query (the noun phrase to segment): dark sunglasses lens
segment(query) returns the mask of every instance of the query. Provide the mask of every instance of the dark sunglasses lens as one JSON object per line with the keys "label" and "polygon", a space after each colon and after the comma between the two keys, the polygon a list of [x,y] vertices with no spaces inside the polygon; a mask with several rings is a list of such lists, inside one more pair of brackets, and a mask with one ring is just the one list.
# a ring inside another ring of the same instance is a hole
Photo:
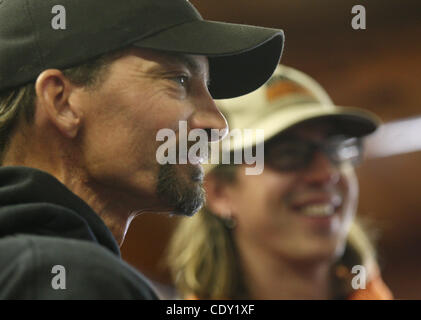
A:
{"label": "dark sunglasses lens", "polygon": [[265,149],[265,159],[267,164],[276,169],[283,171],[289,171],[302,169],[307,167],[313,159],[315,151],[319,150],[325,153],[336,166],[345,163],[350,163],[353,165],[357,165],[361,162],[363,150],[361,140],[356,138],[346,138],[342,136],[337,137],[333,137],[321,145],[308,141],[293,140],[285,142],[281,142]]}
{"label": "dark sunglasses lens", "polygon": [[280,170],[285,171],[295,170],[303,168],[307,166],[311,159],[314,151],[314,147],[310,144],[303,142],[285,142],[287,143],[282,143],[270,149],[268,153],[265,155],[265,159],[268,164],[276,169]]}

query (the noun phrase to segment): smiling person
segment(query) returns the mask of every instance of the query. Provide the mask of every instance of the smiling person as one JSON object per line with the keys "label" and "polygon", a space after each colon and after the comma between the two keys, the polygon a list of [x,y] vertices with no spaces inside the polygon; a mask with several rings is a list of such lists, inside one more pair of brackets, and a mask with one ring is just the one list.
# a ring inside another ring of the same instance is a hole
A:
{"label": "smiling person", "polygon": [[359,109],[336,107],[317,82],[300,71],[284,66],[279,66],[272,78],[264,86],[250,94],[234,99],[219,102],[232,129],[264,129],[264,139],[235,141],[237,136],[232,136],[230,143],[221,148],[233,154],[239,150],[264,145],[264,168],[261,174],[247,175],[246,170],[251,164],[224,164],[209,166],[205,181],[207,200],[205,207],[192,219],[181,219],[170,243],[168,260],[175,283],[182,297],[198,299],[391,299],[389,290],[381,279],[372,244],[356,219],[358,184],[354,168],[362,159],[362,138],[375,130],[378,124],[376,116]]}
{"label": "smiling person", "polygon": [[[283,45],[283,34],[281,30],[205,21],[190,3],[184,0],[160,0],[117,1],[107,0],[61,1],[61,19],[66,22],[64,28],[52,28],[54,0],[3,0],[0,6],[0,299],[156,299],[156,294],[145,278],[120,259],[119,249],[131,220],[141,212],[165,212],[191,216],[201,207],[204,197],[202,187],[203,171],[200,165],[191,163],[162,165],[157,162],[156,151],[161,142],[156,139],[157,132],[164,127],[177,132],[179,121],[186,121],[189,129],[226,130],[226,122],[211,98],[229,98],[247,93],[259,87],[271,76],[280,58]],[[255,66],[251,73],[243,65]]]}

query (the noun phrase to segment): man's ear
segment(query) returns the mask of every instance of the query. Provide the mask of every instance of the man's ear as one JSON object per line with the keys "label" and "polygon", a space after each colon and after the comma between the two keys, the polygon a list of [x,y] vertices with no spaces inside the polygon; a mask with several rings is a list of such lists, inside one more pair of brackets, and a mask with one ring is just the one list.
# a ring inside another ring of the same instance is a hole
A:
{"label": "man's ear", "polygon": [[214,175],[211,173],[205,177],[204,187],[206,191],[206,205],[211,212],[220,217],[227,219],[231,218],[233,214],[230,193],[231,184],[225,181],[221,181]]}
{"label": "man's ear", "polygon": [[35,84],[35,88],[37,99],[37,111],[41,112],[43,117],[47,119],[64,135],[69,138],[74,138],[77,134],[81,120],[76,108],[70,103],[70,96],[75,88],[67,78],[63,74],[60,70],[54,69],[49,69],[42,72],[38,77]]}

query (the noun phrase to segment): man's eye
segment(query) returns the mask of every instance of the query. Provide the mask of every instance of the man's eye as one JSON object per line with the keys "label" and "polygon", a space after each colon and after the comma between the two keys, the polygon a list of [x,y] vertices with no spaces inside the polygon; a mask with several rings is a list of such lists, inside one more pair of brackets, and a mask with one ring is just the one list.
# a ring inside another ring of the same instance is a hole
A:
{"label": "man's eye", "polygon": [[189,77],[185,75],[179,75],[181,76],[177,76],[172,79],[177,82],[180,86],[185,87],[187,87],[189,81]]}

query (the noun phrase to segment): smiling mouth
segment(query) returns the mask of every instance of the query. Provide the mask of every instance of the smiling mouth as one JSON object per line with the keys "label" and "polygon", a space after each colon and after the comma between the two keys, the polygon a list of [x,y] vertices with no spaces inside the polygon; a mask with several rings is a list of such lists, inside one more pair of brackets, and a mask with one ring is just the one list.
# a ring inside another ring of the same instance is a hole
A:
{"label": "smiling mouth", "polygon": [[298,212],[299,213],[306,216],[313,217],[325,217],[332,216],[336,211],[336,207],[329,203],[325,203],[327,204],[313,204],[302,207]]}
{"label": "smiling mouth", "polygon": [[309,199],[296,204],[292,206],[293,212],[300,215],[317,218],[318,217],[329,217],[339,212],[338,208],[339,209],[342,205],[343,200],[341,196],[336,194],[325,197],[323,199]]}

